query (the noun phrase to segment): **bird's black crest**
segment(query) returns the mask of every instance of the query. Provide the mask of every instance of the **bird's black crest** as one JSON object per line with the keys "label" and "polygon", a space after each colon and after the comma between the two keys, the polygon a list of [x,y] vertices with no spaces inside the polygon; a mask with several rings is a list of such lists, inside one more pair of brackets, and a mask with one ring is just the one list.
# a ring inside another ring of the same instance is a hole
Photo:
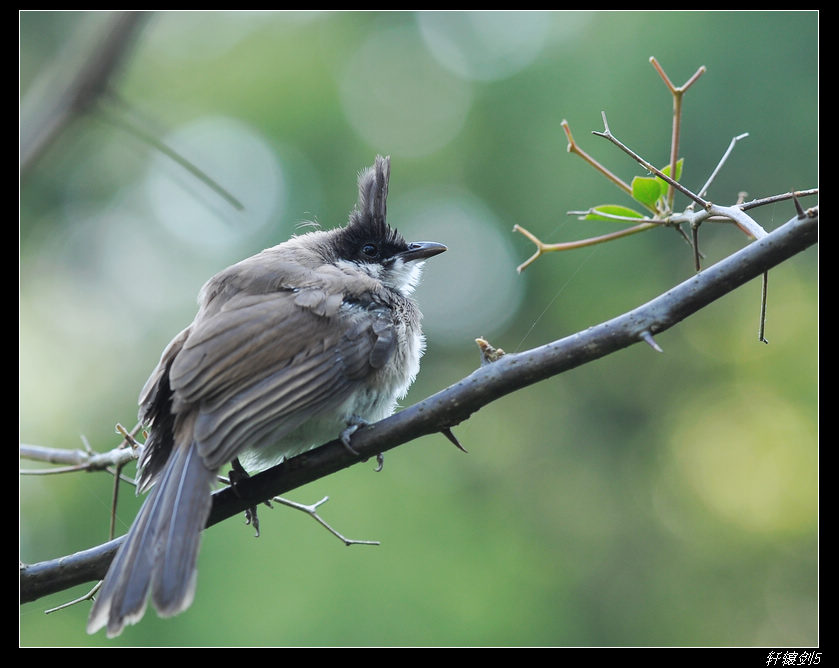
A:
{"label": "bird's black crest", "polygon": [[357,205],[351,213],[348,224],[341,232],[341,256],[346,257],[356,257],[365,244],[373,243],[377,244],[381,257],[392,255],[405,249],[407,244],[403,237],[387,224],[387,199],[390,170],[390,157],[377,156],[375,164],[361,173],[358,180],[359,195]]}

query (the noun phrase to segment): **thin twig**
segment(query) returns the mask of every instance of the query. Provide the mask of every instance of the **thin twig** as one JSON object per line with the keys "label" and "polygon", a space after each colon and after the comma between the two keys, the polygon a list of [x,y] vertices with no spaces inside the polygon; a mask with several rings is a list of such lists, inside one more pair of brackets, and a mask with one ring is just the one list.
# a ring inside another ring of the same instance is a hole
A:
{"label": "thin twig", "polygon": [[608,234],[575,241],[550,244],[544,243],[526,229],[517,224],[513,226],[513,231],[521,233],[533,242],[537,248],[536,252],[524,262],[517,267],[516,271],[520,273],[544,253],[576,249],[610,241],[641,232],[658,226],[658,223],[644,223]]}
{"label": "thin twig", "polygon": [[767,301],[768,281],[768,272],[764,272],[762,278],[761,303],[759,331],[759,341],[767,344],[769,343],[765,336],[765,326]]}
{"label": "thin twig", "polygon": [[138,454],[131,449],[121,446],[104,453],[95,453],[91,454],[77,450],[67,450],[29,444],[19,444],[19,451],[20,457],[37,461],[42,461],[51,463],[60,462],[62,458],[75,459],[75,463],[70,466],[57,469],[26,469],[21,471],[22,474],[33,475],[40,475],[59,472],[88,471],[104,470],[110,467],[123,465],[138,458]]}
{"label": "thin twig", "polygon": [[110,111],[103,106],[100,106],[100,117],[120,129],[136,137],[154,148],[183,168],[230,204],[236,211],[241,211],[245,208],[242,202],[196,165],[183,156],[157,137],[126,118]]}
{"label": "thin twig", "polygon": [[747,202],[738,204],[737,207],[744,211],[749,209],[790,199],[811,196],[818,194],[819,188],[813,188],[805,190],[788,192],[754,200]]}
{"label": "thin twig", "polygon": [[46,609],[43,613],[50,614],[65,609],[92,599],[95,595],[102,585],[102,581],[100,580],[85,594],[75,599],[66,602],[52,608]]}
{"label": "thin twig", "polygon": [[594,130],[593,134],[606,138],[617,146],[649,171],[661,178],[700,205],[711,215],[718,215],[729,218],[747,234],[757,239],[766,236],[765,230],[755,221],[743,212],[743,208],[738,206],[730,207],[715,205],[694,193],[667,175],[633,151],[614,136],[609,129],[605,113],[602,112],[604,131],[600,132]]}
{"label": "thin twig", "polygon": [[707,193],[707,191],[733,150],[734,147],[738,141],[748,137],[748,133],[743,133],[734,137],[733,137],[727,149],[706,182],[698,193],[700,197],[704,197]]}
{"label": "thin twig", "polygon": [[580,148],[573,138],[567,120],[562,120],[561,125],[568,140],[567,152],[577,155],[625,192],[631,195],[631,186],[625,182]]}
{"label": "thin twig", "polygon": [[614,214],[599,210],[595,207],[592,207],[587,210],[574,210],[566,212],[569,215],[575,215],[583,218],[589,216],[594,216],[616,222],[633,223],[640,223],[638,222],[651,223],[657,225],[670,225],[672,221],[658,218],[639,217],[625,216]]}
{"label": "thin twig", "polygon": [[118,465],[115,472],[113,483],[112,504],[110,516],[109,539],[113,539],[115,536],[115,525],[117,513],[119,490],[119,484],[122,478],[121,473],[123,465]]}
{"label": "thin twig", "polygon": [[90,446],[84,436],[81,437],[85,450],[72,450],[29,444],[19,444],[19,456],[26,459],[51,463],[69,464],[68,466],[48,469],[20,469],[20,475],[48,475],[84,471],[96,471],[105,470],[115,474],[123,481],[134,482],[121,474],[121,469],[128,463],[137,459],[142,446],[134,439],[134,435],[142,429],[139,423],[130,432],[117,423],[115,430],[123,436],[123,441],[116,447],[105,453],[97,453]]}
{"label": "thin twig", "polygon": [[695,269],[697,272],[701,270],[700,252],[698,246],[698,234],[699,224],[695,225],[691,225],[691,236],[692,246],[694,253],[694,259]]}
{"label": "thin twig", "polygon": [[705,208],[711,204],[701,198],[647,161],[624,144],[613,135],[609,129],[605,112],[601,112],[604,125],[604,131],[593,131],[592,134],[605,138],[617,146],[645,168]]}
{"label": "thin twig", "polygon": [[[651,57],[650,62],[664,81],[673,98],[673,121],[671,137],[670,172],[675,179],[680,140],[680,129],[682,113],[682,99],[684,94],[688,89],[706,70],[705,66],[701,66],[681,87],[674,86],[655,57]],[[673,184],[668,184],[668,191],[666,197],[668,210],[672,210],[675,192]]]}
{"label": "thin twig", "polygon": [[273,501],[301,511],[308,514],[331,533],[342,541],[347,546],[356,544],[367,545],[380,545],[380,541],[348,539],[332,527],[324,520],[320,516],[317,512],[317,508],[329,500],[328,495],[315,504],[308,505],[297,503],[278,496],[271,499]]}
{"label": "thin twig", "polygon": [[[325,528],[331,533],[347,545],[356,544],[375,545],[379,545],[380,541],[375,541],[348,539],[328,524],[317,512],[317,508],[329,500],[328,496],[313,504],[307,505],[292,501],[279,496],[275,496],[265,502],[270,506],[270,502],[275,502],[279,504],[299,510],[309,515]],[[232,487],[230,479],[224,476],[218,475],[217,479],[228,487]],[[244,484],[244,481],[248,479],[247,475],[240,480],[237,480],[236,485]],[[257,526],[257,536],[259,535]]]}
{"label": "thin twig", "polygon": [[700,66],[697,70],[680,88],[673,85],[669,78],[654,57],[650,57],[650,62],[657,71],[664,81],[669,90],[674,93],[677,92],[684,93],[706,70],[706,66]]}

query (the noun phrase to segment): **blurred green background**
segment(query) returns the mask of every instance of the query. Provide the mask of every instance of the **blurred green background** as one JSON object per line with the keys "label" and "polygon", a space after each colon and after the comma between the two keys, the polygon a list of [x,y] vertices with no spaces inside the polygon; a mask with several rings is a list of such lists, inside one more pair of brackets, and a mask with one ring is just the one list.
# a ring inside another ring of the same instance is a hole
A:
{"label": "blurred green background", "polygon": [[[818,14],[811,12],[697,13],[172,12],[150,15],[115,86],[116,98],[73,124],[22,179],[20,205],[20,441],[76,449],[84,435],[97,450],[115,446],[114,423],[134,426],[138,393],[168,340],[194,317],[197,290],[215,271],[289,237],[307,219],[329,227],[343,223],[356,198],[355,174],[379,153],[392,155],[389,216],[408,239],[444,241],[450,252],[429,262],[419,297],[429,342],[420,376],[405,405],[457,381],[477,366],[476,335],[512,353],[563,337],[637,306],[692,275],[692,255],[677,234],[666,229],[543,259],[519,276],[514,268],[532,253],[532,244],[510,230],[517,222],[551,243],[614,230],[569,218],[565,211],[629,200],[567,151],[560,121],[565,117],[580,144],[627,180],[640,172],[628,158],[596,136],[605,109],[613,133],[657,165],[668,162],[672,99],[648,61],[654,55],[678,85],[704,64],[709,70],[686,95],[682,142],[685,185],[698,189],[735,135],[747,132],[709,193],[715,202],[733,203],[741,190],[755,197],[818,186]],[[381,540],[381,547],[345,546],[301,513],[281,508],[261,511],[262,538],[234,519],[204,534],[195,604],[179,617],[160,621],[153,612],[114,641],[84,633],[88,604],[46,616],[43,611],[84,592],[84,587],[21,606],[20,643],[25,646],[154,645],[731,645],[792,646],[818,643],[818,364],[817,249],[810,249],[770,273],[766,346],[757,341],[760,287],[756,280],[658,337],[664,355],[639,345],[497,401],[454,430],[470,454],[462,455],[441,436],[425,437],[388,454],[382,474],[363,463],[289,496],[307,504],[329,495],[323,516],[351,538]],[[20,559],[29,563],[73,553],[107,539],[111,481],[104,473],[22,478],[20,483]],[[109,13],[23,12],[20,16],[22,126],[70,74],[112,17]],[[238,213],[202,183],[121,126],[129,119],[183,154],[246,204]],[[731,226],[705,225],[699,236],[708,265],[747,243]],[[787,201],[753,212],[770,231],[794,215]],[[140,503],[126,486],[119,508],[118,531],[126,531]]]}

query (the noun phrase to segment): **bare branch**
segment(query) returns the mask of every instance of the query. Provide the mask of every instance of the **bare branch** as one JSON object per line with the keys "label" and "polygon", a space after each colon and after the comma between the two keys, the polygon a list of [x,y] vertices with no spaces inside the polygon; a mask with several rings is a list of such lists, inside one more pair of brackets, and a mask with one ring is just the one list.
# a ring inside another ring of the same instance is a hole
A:
{"label": "bare branch", "polygon": [[727,149],[724,153],[717,165],[702,188],[699,190],[698,194],[700,197],[704,197],[714,180],[732,152],[734,147],[738,141],[748,137],[748,133],[743,133],[734,137],[733,137]]}
{"label": "bare branch", "polygon": [[577,155],[625,192],[631,195],[631,187],[591,156],[580,148],[573,138],[567,120],[562,120],[561,125],[568,140],[567,152]]}
{"label": "bare branch", "polygon": [[601,112],[604,125],[604,131],[593,131],[592,134],[605,138],[613,143],[645,168],[684,194],[704,208],[711,204],[698,196],[647,161],[624,144],[613,135],[608,126],[605,112]]}
{"label": "bare branch", "polygon": [[[682,99],[685,93],[706,70],[705,66],[700,66],[691,78],[680,87],[674,86],[655,57],[651,57],[650,62],[664,81],[673,98],[673,119],[671,137],[670,172],[675,176],[680,142],[680,130],[682,114]],[[674,196],[674,184],[668,184],[667,201],[668,206],[672,211]]]}
{"label": "bare branch", "polygon": [[725,206],[710,204],[706,210],[710,216],[721,216],[730,219],[745,233],[753,238],[758,239],[763,238],[767,233],[754,219],[743,211],[742,207],[738,206]]}
{"label": "bare branch", "polygon": [[[352,445],[360,457],[353,456],[339,439],[289,460],[278,466],[237,483],[236,491],[227,488],[215,493],[208,526],[238,514],[250,507],[422,436],[448,430],[498,398],[641,341],[649,343],[653,335],[665,331],[710,303],[816,243],[818,238],[818,210],[810,209],[804,217],[795,217],[784,225],[649,302],[611,320],[532,350],[502,356],[492,363],[483,365],[461,381],[382,421],[360,429],[353,435]],[[122,539],[116,539],[103,545],[56,560],[20,567],[21,602],[27,602],[81,583],[102,578]]]}
{"label": "bare branch", "polygon": [[679,93],[683,93],[706,71],[706,67],[704,65],[699,67],[695,73],[680,87],[676,87],[670,80],[654,56],[649,58],[650,62],[662,78],[671,93],[675,94]]}
{"label": "bare branch", "polygon": [[120,467],[138,458],[138,453],[131,448],[127,448],[122,444],[116,448],[104,453],[89,452],[80,450],[69,450],[29,444],[19,444],[19,456],[31,460],[53,463],[62,463],[68,465],[63,467],[50,469],[31,469],[21,470],[20,474],[31,475],[38,475],[62,473],[73,471],[96,471],[105,470],[111,467]]}
{"label": "bare branch", "polygon": [[348,539],[326,522],[317,512],[318,507],[328,501],[328,496],[311,505],[297,503],[281,497],[274,497],[271,500],[303,512],[307,514],[329,531],[333,535],[341,540],[344,544],[348,546],[356,544],[367,545],[380,545],[379,541],[368,540]]}
{"label": "bare branch", "polygon": [[155,133],[146,130],[137,123],[128,119],[128,105],[122,103],[122,114],[114,113],[107,109],[101,108],[100,118],[131,135],[146,143],[177,164],[231,205],[235,210],[240,211],[244,210],[244,204],[227,189],[222,186],[203,170],[194,163],[190,161],[173,148],[160,139]]}
{"label": "bare branch", "polygon": [[710,215],[715,215],[730,219],[747,234],[756,239],[761,238],[767,234],[760,225],[744,212],[742,206],[726,206],[716,205],[694,193],[657,168],[633,151],[614,136],[609,129],[605,113],[602,112],[604,131],[600,132],[594,130],[593,134],[606,138],[617,146],[649,171],[656,175],[700,205]]}
{"label": "bare branch", "polygon": [[644,231],[661,224],[657,222],[644,222],[629,228],[598,236],[574,241],[549,244],[543,242],[530,232],[518,224],[514,225],[513,231],[521,233],[534,243],[538,249],[533,255],[517,267],[517,272],[520,273],[544,253],[576,249],[610,241]]}
{"label": "bare branch", "polygon": [[818,187],[800,191],[793,191],[786,193],[775,195],[746,202],[738,202],[737,206],[742,210],[746,210],[789,199],[796,199],[802,197],[817,195],[819,191]]}

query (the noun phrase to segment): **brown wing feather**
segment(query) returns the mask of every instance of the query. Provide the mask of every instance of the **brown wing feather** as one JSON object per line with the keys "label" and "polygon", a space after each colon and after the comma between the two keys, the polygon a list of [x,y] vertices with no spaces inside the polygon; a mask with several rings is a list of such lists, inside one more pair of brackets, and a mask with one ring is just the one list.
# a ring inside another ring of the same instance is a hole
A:
{"label": "brown wing feather", "polygon": [[265,437],[277,440],[314,415],[341,405],[361,382],[377,370],[392,353],[394,339],[389,314],[385,311],[366,312],[355,327],[347,329],[321,314],[333,314],[341,305],[334,294],[316,285],[306,290],[277,292],[269,295],[238,295],[209,317],[196,320],[171,366],[169,377],[175,413],[197,406],[195,440],[208,466],[218,468],[246,447],[258,446]]}

